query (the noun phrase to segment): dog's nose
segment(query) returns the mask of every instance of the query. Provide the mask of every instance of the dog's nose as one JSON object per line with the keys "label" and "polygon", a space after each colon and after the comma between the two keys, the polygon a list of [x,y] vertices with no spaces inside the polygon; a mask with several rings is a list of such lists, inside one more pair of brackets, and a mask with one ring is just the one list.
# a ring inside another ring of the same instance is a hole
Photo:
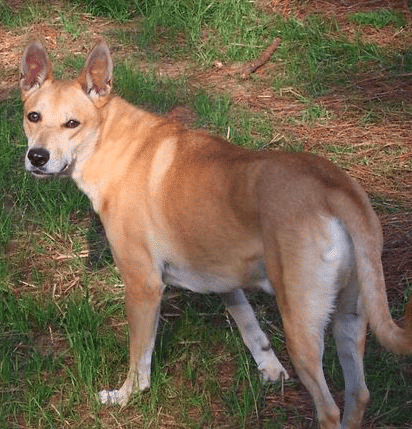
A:
{"label": "dog's nose", "polygon": [[34,167],[41,167],[45,165],[48,161],[50,157],[49,151],[45,149],[41,148],[33,148],[35,149],[30,149],[27,156],[31,163]]}

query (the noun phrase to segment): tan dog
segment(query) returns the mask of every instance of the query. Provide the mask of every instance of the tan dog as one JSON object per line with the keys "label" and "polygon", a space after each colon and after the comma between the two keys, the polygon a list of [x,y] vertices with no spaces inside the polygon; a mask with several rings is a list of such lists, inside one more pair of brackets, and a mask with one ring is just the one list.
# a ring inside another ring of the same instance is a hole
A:
{"label": "tan dog", "polygon": [[[382,344],[398,353],[412,353],[412,302],[407,306],[407,329],[401,329],[394,323],[389,312],[381,263],[382,238],[381,227],[364,191],[346,174],[326,160],[306,154],[295,154],[272,151],[255,153],[237,147],[204,132],[187,130],[180,125],[141,110],[112,94],[112,62],[107,45],[102,40],[91,52],[79,78],[71,81],[55,81],[46,51],[40,43],[32,42],[26,48],[21,67],[21,87],[24,104],[24,128],[29,141],[25,168],[37,177],[70,175],[91,200],[104,225],[115,260],[125,282],[126,307],[130,332],[130,368],[126,381],[119,390],[100,392],[101,402],[125,405],[133,392],[149,388],[151,360],[163,291],[167,283],[177,284],[194,291],[219,293],[236,323],[264,378],[272,382],[288,376],[259,325],[242,289],[256,286],[275,296],[282,316],[289,354],[298,375],[313,397],[321,428],[359,428],[369,396],[364,379],[362,359],[368,322]],[[327,387],[322,368],[325,327],[331,320],[346,384],[345,410],[341,424],[339,411]]]}

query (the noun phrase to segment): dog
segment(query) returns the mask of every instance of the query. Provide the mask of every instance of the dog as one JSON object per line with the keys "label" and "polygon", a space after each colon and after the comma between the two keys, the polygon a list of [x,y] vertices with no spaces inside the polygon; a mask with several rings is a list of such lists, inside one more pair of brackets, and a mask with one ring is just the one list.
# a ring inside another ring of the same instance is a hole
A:
{"label": "dog", "polygon": [[[244,293],[244,289],[257,288],[275,297],[281,314],[289,356],[300,379],[312,396],[321,429],[359,428],[369,397],[362,361],[368,323],[384,347],[403,354],[412,354],[412,298],[406,306],[406,326],[402,329],[393,321],[389,311],[381,261],[383,241],[380,223],[360,185],[328,160],[305,153],[287,153],[279,151],[249,151],[203,131],[190,130],[177,123],[139,109],[112,93],[112,60],[107,42],[100,39],[89,54],[77,79],[55,81],[46,49],[37,41],[30,42],[25,49],[21,64],[20,88],[24,107],[24,128],[28,141],[24,167],[35,177],[70,176],[90,199],[104,226],[115,261],[125,283],[125,301],[130,337],[130,364],[127,377],[120,390],[100,391],[101,403],[126,405],[131,395],[149,387],[151,363],[162,295],[166,284],[178,285],[196,292],[219,294],[239,328],[263,378],[272,382],[288,378],[288,373],[276,357]],[[325,326],[331,322],[346,386],[343,420],[325,381],[322,365]]]}

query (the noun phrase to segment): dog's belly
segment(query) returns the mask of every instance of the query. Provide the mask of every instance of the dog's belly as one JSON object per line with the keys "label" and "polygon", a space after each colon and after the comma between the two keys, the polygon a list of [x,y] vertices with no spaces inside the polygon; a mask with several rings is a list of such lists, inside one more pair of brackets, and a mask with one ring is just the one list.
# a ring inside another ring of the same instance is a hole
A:
{"label": "dog's belly", "polygon": [[241,274],[223,274],[223,272],[231,272],[230,267],[223,267],[227,269],[221,269],[219,273],[208,271],[196,270],[192,268],[183,268],[171,263],[165,262],[162,273],[162,279],[165,284],[169,284],[191,290],[192,291],[202,293],[208,293],[212,292],[219,293],[226,293],[238,288],[247,289],[259,289],[271,294],[274,293],[273,287],[267,277],[264,263],[260,259],[252,264],[249,270]]}

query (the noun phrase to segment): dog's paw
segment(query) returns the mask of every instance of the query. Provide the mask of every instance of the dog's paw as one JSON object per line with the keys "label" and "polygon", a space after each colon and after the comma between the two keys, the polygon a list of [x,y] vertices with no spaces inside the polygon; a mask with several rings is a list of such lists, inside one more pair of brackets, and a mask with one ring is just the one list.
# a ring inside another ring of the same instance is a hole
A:
{"label": "dog's paw", "polygon": [[289,379],[289,376],[286,370],[277,358],[275,354],[271,348],[265,350],[264,351],[262,347],[262,352],[259,357],[259,359],[256,359],[257,366],[263,380],[267,382],[272,382],[281,381]]}
{"label": "dog's paw", "polygon": [[285,368],[279,363],[280,364],[274,364],[268,365],[263,368],[259,366],[259,370],[264,381],[269,382],[273,382],[287,380],[289,379],[289,376]]}
{"label": "dog's paw", "polygon": [[105,405],[111,405],[118,404],[122,406],[126,405],[128,400],[128,396],[124,394],[121,390],[110,390],[112,391],[105,390],[101,390],[98,395],[100,402]]}

